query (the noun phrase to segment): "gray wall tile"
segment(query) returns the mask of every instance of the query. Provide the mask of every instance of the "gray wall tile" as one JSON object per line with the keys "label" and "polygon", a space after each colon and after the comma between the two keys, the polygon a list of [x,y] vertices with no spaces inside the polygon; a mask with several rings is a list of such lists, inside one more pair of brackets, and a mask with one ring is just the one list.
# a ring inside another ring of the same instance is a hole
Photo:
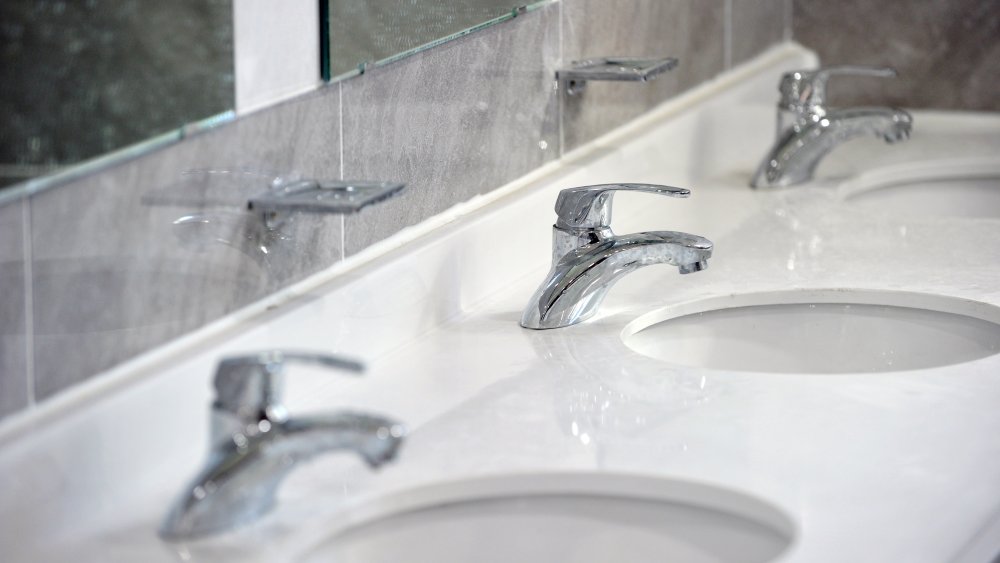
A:
{"label": "gray wall tile", "polygon": [[822,0],[794,0],[793,17],[793,33],[796,41],[817,51],[824,65],[843,64],[893,65],[901,74],[897,79],[841,78],[831,80],[829,90],[831,102],[837,105],[893,105],[910,107],[998,111],[1000,107],[1000,11],[996,0],[938,0],[915,3],[872,0],[848,0],[837,2]]}
{"label": "gray wall tile", "polygon": [[[285,229],[286,238],[272,246],[268,260],[238,242],[257,220],[242,208],[248,195],[267,189],[265,180],[224,181],[233,176],[215,175],[208,182],[195,182],[206,175],[184,176],[192,169],[262,170],[339,178],[339,91],[324,89],[61,188],[45,191],[32,197],[33,286],[34,290],[35,392],[39,400],[219,317],[342,258],[340,217],[299,216]],[[199,231],[179,230],[172,223],[181,216],[201,213],[210,216],[215,226]],[[233,239],[234,245],[217,243],[220,233]]]}
{"label": "gray wall tile", "polygon": [[22,207],[25,202],[17,202],[0,207],[0,418],[24,408],[28,405],[25,297]]}
{"label": "gray wall tile", "polygon": [[346,219],[345,244],[347,254],[352,254],[457,203],[503,185],[558,156],[557,103],[553,90],[555,65],[558,57],[558,5],[552,5],[445,45],[343,82],[344,146],[344,175],[350,179],[396,180],[408,183],[404,194]]}
{"label": "gray wall tile", "polygon": [[634,118],[660,103],[713,77],[724,69],[724,0],[564,0],[562,4],[563,16],[563,62],[567,65],[575,60],[603,56],[673,56],[680,59],[679,67],[649,83],[592,82],[582,95],[573,96],[562,94],[564,149],[571,150]]}
{"label": "gray wall tile", "polygon": [[[566,0],[556,4],[258,113],[142,157],[31,197],[33,264],[35,394],[42,399],[249,303],[451,206],[498,187],[637,116],[665,100],[711,78],[723,70],[725,0]],[[245,243],[257,219],[243,207],[248,196],[266,188],[266,179],[233,172],[269,172],[303,177],[400,180],[409,183],[405,194],[349,218],[298,216],[288,223],[265,261]],[[570,100],[555,89],[554,72],[561,63],[599,55],[679,56],[681,67],[649,85],[592,83],[584,95]],[[172,224],[180,216],[207,214],[208,226],[180,228]],[[771,40],[767,33],[743,38],[750,51]],[[566,141],[560,139],[560,108]]]}
{"label": "gray wall tile", "polygon": [[771,46],[782,42],[785,36],[786,0],[732,0],[731,45],[731,62],[734,66],[751,59]]}

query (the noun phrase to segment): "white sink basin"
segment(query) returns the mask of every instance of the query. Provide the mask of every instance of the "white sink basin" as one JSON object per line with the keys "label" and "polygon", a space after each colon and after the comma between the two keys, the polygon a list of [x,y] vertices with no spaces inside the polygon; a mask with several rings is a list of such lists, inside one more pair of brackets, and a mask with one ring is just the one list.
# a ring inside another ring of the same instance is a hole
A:
{"label": "white sink basin", "polygon": [[818,374],[889,372],[933,368],[981,359],[1000,352],[1000,309],[983,303],[931,295],[889,291],[875,292],[833,290],[827,291],[796,291],[750,294],[709,300],[668,308],[641,317],[627,326],[621,335],[627,346],[640,354],[675,364],[731,371]]}
{"label": "white sink basin", "polygon": [[843,188],[844,200],[852,205],[902,216],[983,218],[1000,218],[1000,163],[994,161],[972,160],[941,163],[933,162],[909,165],[904,168],[881,171],[862,177]]}
{"label": "white sink basin", "polygon": [[306,554],[302,562],[457,562],[549,563],[555,561],[576,563],[619,561],[638,562],[683,561],[687,563],[730,562],[748,563],[770,561],[786,550],[795,534],[792,522],[774,507],[747,495],[696,483],[618,474],[557,473],[488,477],[415,489],[359,508],[338,525],[329,538]]}

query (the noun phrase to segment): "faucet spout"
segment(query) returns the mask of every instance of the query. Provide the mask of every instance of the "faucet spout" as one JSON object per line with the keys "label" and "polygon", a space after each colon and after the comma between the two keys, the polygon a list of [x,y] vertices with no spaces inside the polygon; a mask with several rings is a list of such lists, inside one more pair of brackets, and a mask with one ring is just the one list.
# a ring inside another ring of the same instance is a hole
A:
{"label": "faucet spout", "polygon": [[257,425],[255,434],[239,433],[213,447],[205,466],[177,500],[161,526],[161,537],[172,540],[193,538],[218,532],[256,520],[274,506],[276,492],[284,478],[300,464],[321,454],[337,450],[355,451],[370,467],[377,467],[393,459],[406,433],[403,425],[388,419],[363,414],[343,413],[326,417],[295,419],[271,424],[265,420]]}
{"label": "faucet spout", "polygon": [[685,233],[668,231],[655,231],[613,237],[571,251],[555,262],[545,280],[532,297],[522,317],[521,324],[524,328],[545,329],[572,325],[592,317],[614,283],[629,273],[646,266],[657,264],[666,264],[677,266],[681,274],[705,270],[714,245],[706,238]]}
{"label": "faucet spout", "polygon": [[300,418],[290,417],[281,399],[285,363],[296,362],[356,372],[363,370],[361,363],[339,357],[307,352],[271,351],[223,359],[219,364],[214,380],[216,395],[211,411],[211,445],[207,461],[189,485],[183,489],[160,527],[160,536],[169,540],[184,540],[208,535],[249,523],[269,511],[275,505],[275,494],[283,479],[300,464],[324,453],[339,450],[354,451],[373,469],[393,459],[406,433],[402,424],[384,417],[351,412]]}
{"label": "faucet spout", "polygon": [[889,67],[870,67],[849,65],[788,72],[783,75],[779,87],[781,97],[778,104],[778,139],[759,167],[750,184],[754,188],[787,186],[805,182],[811,179],[820,160],[830,151],[842,143],[859,136],[873,134],[891,143],[908,139],[912,128],[912,116],[903,110],[894,108],[866,107],[834,110],[827,107],[826,86],[830,77],[838,75],[878,77],[884,78],[895,77],[897,72]]}
{"label": "faucet spout", "polygon": [[825,155],[844,142],[865,135],[879,136],[889,144],[908,139],[912,129],[912,116],[904,110],[893,108],[853,108],[830,111],[822,116],[817,116],[810,122],[789,127],[778,140],[760,166],[751,185],[755,188],[793,185],[807,181],[813,177],[816,167]]}

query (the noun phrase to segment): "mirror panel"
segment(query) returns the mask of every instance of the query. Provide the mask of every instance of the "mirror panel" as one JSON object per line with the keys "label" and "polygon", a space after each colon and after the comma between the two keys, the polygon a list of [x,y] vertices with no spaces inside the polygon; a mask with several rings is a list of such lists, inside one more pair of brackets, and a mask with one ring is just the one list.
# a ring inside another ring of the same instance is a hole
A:
{"label": "mirror panel", "polygon": [[548,4],[553,0],[530,2],[523,0],[381,0],[376,2],[366,1],[321,0],[323,41],[323,75],[327,80],[355,72],[365,64],[384,64],[515,17],[519,13]]}
{"label": "mirror panel", "polygon": [[5,0],[0,3],[0,112],[4,122],[0,132],[0,187],[22,182],[36,176],[58,173],[77,164],[226,111],[234,107],[232,0],[172,0],[164,3],[139,0]]}
{"label": "mirror panel", "polygon": [[[0,4],[0,156],[0,203],[61,183],[171,143],[192,132],[231,120],[235,103],[233,0],[172,0],[166,3],[135,0],[3,0]],[[355,75],[367,64],[384,64],[504,21],[554,1],[491,0],[316,0],[320,27],[321,76],[327,80]]]}

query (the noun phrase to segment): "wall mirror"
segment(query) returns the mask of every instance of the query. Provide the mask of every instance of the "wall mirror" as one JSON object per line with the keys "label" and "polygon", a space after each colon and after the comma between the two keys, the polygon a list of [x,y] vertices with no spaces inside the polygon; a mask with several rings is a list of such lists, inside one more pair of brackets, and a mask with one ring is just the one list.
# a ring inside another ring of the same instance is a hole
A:
{"label": "wall mirror", "polygon": [[0,132],[0,187],[13,185],[38,176],[54,174],[93,158],[174,130],[184,124],[221,113],[233,107],[233,35],[232,0],[172,0],[166,3],[137,0],[3,0],[0,4],[0,113],[4,122]]}
{"label": "wall mirror", "polygon": [[553,1],[499,0],[393,0],[365,1],[361,0],[321,0],[324,4],[321,25],[324,43],[329,49],[323,53],[324,75],[329,78],[352,72],[360,65],[386,63],[504,21]]}
{"label": "wall mirror", "polygon": [[[137,0],[3,0],[0,4],[0,186],[4,200],[55,185],[115,161],[150,151],[181,138],[185,133],[232,119],[236,96],[237,48],[234,9],[241,2],[268,2],[272,0],[172,0],[166,3]],[[303,22],[303,28],[321,30],[315,42],[321,64],[315,70],[316,84],[357,74],[367,65],[381,65],[500,22],[552,1],[513,0],[315,0],[314,22]]]}

